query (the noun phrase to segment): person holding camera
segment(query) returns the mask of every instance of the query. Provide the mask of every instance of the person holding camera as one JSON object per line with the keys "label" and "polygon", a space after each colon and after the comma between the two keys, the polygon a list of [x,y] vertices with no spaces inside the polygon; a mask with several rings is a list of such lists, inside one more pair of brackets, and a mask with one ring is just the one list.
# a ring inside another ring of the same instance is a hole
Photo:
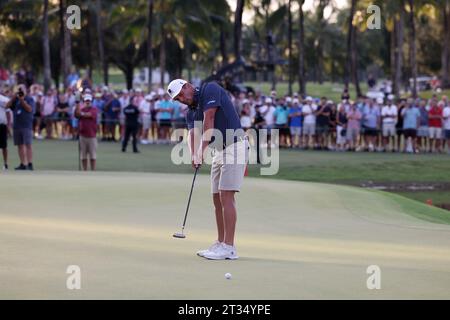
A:
{"label": "person holding camera", "polygon": [[19,157],[21,162],[19,166],[14,169],[16,170],[33,170],[32,158],[33,154],[32,150],[33,130],[33,117],[35,110],[35,103],[33,98],[27,94],[27,90],[25,85],[19,85],[15,97],[13,98],[7,103],[6,108],[10,108],[13,112],[13,133],[14,143],[18,148]]}
{"label": "person holding camera", "polygon": [[85,94],[83,97],[83,106],[82,108],[79,100],[76,101],[75,112],[75,116],[79,121],[79,146],[80,150],[83,169],[85,172],[87,169],[88,155],[90,160],[90,166],[92,171],[95,171],[96,167],[97,133],[97,109],[92,106],[92,96],[89,94]]}

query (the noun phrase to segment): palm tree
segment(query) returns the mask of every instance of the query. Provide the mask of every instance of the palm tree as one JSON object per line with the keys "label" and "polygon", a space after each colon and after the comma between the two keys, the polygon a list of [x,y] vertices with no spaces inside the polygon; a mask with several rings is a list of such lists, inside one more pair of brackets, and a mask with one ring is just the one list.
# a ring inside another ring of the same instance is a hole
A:
{"label": "palm tree", "polygon": [[414,17],[415,13],[414,8],[414,0],[409,0],[409,9],[410,31],[410,60],[412,72],[413,83],[412,94],[413,98],[417,98],[417,73],[416,50],[416,36],[415,21]]}
{"label": "palm tree", "polygon": [[64,0],[60,0],[59,3],[60,32],[60,42],[61,68],[63,76],[63,84],[66,88],[68,84],[67,81],[67,76],[69,75],[72,63],[71,44],[71,36],[66,26],[67,20],[66,6],[64,4]]}
{"label": "palm tree", "polygon": [[443,24],[442,26],[443,30],[442,34],[444,39],[443,40],[443,47],[441,60],[441,64],[442,84],[444,88],[448,88],[450,85],[450,77],[449,73],[450,63],[449,58],[450,60],[450,0],[444,0],[442,3],[442,8]]}
{"label": "palm tree", "polygon": [[153,62],[152,41],[152,35],[153,13],[153,0],[148,0],[148,13],[147,30],[148,34],[147,35],[147,65],[149,74],[148,75],[148,91],[151,91],[152,87],[152,68]]}
{"label": "palm tree", "polygon": [[42,43],[43,45],[44,79],[44,87],[45,91],[47,91],[51,84],[51,77],[50,54],[49,37],[48,22],[48,10],[49,2],[48,0],[44,0],[43,25]]}
{"label": "palm tree", "polygon": [[293,74],[291,69],[293,64],[292,53],[292,19],[291,4],[291,0],[288,0],[288,52],[288,91],[289,95],[293,95],[292,94]]}
{"label": "palm tree", "polygon": [[95,12],[96,18],[96,23],[98,42],[100,65],[102,69],[103,73],[103,80],[105,85],[108,85],[108,67],[104,52],[104,33],[102,23],[102,18],[101,0],[96,0]]}
{"label": "palm tree", "polygon": [[237,0],[236,11],[235,11],[234,32],[234,51],[235,59],[238,60],[241,58],[241,49],[242,27],[242,18],[244,7],[245,1],[243,0]]}
{"label": "palm tree", "polygon": [[299,88],[300,94],[304,95],[306,91],[305,75],[304,66],[305,49],[304,40],[304,15],[303,6],[305,2],[305,0],[299,0],[299,42],[298,46],[299,54],[299,70],[298,74],[299,80]]}

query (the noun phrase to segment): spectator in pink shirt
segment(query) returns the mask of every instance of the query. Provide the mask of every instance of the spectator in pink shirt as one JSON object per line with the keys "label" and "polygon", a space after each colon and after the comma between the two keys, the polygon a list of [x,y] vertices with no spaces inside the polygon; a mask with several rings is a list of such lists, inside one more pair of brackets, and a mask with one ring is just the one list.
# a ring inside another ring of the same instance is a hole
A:
{"label": "spectator in pink shirt", "polygon": [[350,109],[347,114],[348,123],[347,124],[347,138],[349,145],[349,150],[351,151],[355,151],[355,150],[357,139],[360,133],[361,120],[362,116],[361,112],[358,110],[357,105],[356,103],[352,103]]}
{"label": "spectator in pink shirt", "polygon": [[82,109],[79,102],[76,104],[75,115],[79,120],[80,153],[83,169],[85,172],[87,169],[87,160],[89,155],[91,169],[93,172],[96,168],[96,161],[97,139],[96,137],[97,133],[97,108],[92,107],[92,97],[90,94],[86,94],[83,98],[84,106]]}

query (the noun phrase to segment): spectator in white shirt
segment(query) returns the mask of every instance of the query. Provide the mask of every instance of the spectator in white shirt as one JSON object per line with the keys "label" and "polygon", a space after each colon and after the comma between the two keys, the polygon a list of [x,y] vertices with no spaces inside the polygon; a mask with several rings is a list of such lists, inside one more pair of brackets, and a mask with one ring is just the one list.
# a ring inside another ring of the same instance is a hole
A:
{"label": "spectator in white shirt", "polygon": [[305,100],[305,104],[304,104],[302,109],[303,121],[303,137],[304,139],[303,143],[304,147],[308,149],[310,145],[310,140],[312,140],[312,144],[314,148],[315,142],[316,124],[316,117],[315,113],[317,110],[317,105],[313,103],[313,98],[308,96]]}
{"label": "spectator in white shirt", "polygon": [[388,104],[382,108],[381,114],[382,120],[382,132],[383,138],[384,150],[387,150],[390,142],[390,137],[392,137],[393,145],[395,145],[396,127],[398,112],[397,106],[394,103],[391,96],[388,100]]}
{"label": "spectator in white shirt", "polygon": [[450,105],[448,105],[444,108],[443,113],[443,126],[444,130],[443,137],[447,142],[447,148],[448,146],[447,153],[449,153],[450,155]]}
{"label": "spectator in white shirt", "polygon": [[145,96],[145,99],[140,102],[139,108],[141,119],[142,128],[141,143],[143,144],[147,144],[149,143],[148,138],[149,130],[151,126],[151,102],[154,96],[150,94]]}

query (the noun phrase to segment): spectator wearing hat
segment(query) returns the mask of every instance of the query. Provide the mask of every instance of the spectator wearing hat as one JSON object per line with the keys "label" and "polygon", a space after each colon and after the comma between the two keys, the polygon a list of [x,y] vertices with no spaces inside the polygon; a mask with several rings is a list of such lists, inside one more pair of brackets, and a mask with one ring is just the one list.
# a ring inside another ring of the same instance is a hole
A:
{"label": "spectator wearing hat", "polygon": [[250,104],[249,100],[245,99],[242,102],[242,110],[240,114],[240,120],[242,128],[246,131],[251,128],[252,125]]}
{"label": "spectator wearing hat", "polygon": [[447,105],[443,110],[443,130],[444,128],[443,137],[447,143],[447,153],[449,153],[450,155],[450,105]]}
{"label": "spectator wearing hat", "polygon": [[273,105],[273,99],[269,97],[266,97],[264,101],[265,102],[263,106],[259,109],[259,111],[264,119],[264,124],[263,129],[267,129],[267,147],[271,147],[271,131],[274,127],[274,121],[275,123],[274,114],[276,109]]}
{"label": "spectator wearing hat", "polygon": [[116,127],[119,121],[119,117],[121,106],[119,101],[114,93],[110,93],[108,96],[107,101],[105,105],[105,122],[107,130],[106,131],[106,137],[103,137],[108,141],[115,141]]}
{"label": "spectator wearing hat", "polygon": [[336,138],[337,150],[340,151],[344,151],[345,149],[347,140],[346,139],[346,133],[348,120],[347,117],[347,105],[343,103],[342,103],[338,105],[338,110],[336,118]]}
{"label": "spectator wearing hat", "polygon": [[441,101],[438,103],[432,98],[431,107],[428,114],[429,122],[430,153],[434,150],[441,153],[442,137],[442,128],[443,106],[443,102]]}
{"label": "spectator wearing hat", "polygon": [[8,152],[7,145],[8,133],[11,123],[11,117],[10,110],[6,109],[6,106],[10,99],[6,96],[0,94],[0,149],[2,149],[3,163],[3,170],[8,170]]}
{"label": "spectator wearing hat", "polygon": [[159,125],[159,138],[162,140],[159,142],[168,143],[170,140],[170,130],[172,125],[171,123],[173,111],[173,103],[169,99],[169,95],[163,92],[162,100],[158,101],[155,107],[157,112],[157,117]]}
{"label": "spectator wearing hat", "polygon": [[313,98],[308,96],[305,100],[307,104],[304,104],[302,109],[303,121],[303,136],[304,140],[303,144],[305,148],[310,148],[310,141],[311,139],[314,146],[316,142],[315,140],[316,128],[316,117],[315,113],[317,109],[317,105],[313,103]]}
{"label": "spectator wearing hat", "polygon": [[[384,151],[386,151],[390,142],[390,138],[394,138],[396,134],[396,125],[398,118],[398,109],[393,100],[391,96],[389,96],[387,105],[383,106],[381,113],[382,123],[382,127],[383,143]],[[395,146],[395,141],[393,141],[393,146]]]}
{"label": "spectator wearing hat", "polygon": [[376,106],[371,98],[365,106],[363,110],[363,123],[362,123],[364,130],[364,135],[365,145],[366,151],[374,151],[376,144],[376,139],[378,135],[378,129],[380,122],[380,112],[377,105]]}
{"label": "spectator wearing hat", "polygon": [[142,128],[141,139],[141,143],[144,144],[148,144],[149,142],[148,140],[149,130],[151,127],[151,101],[153,100],[153,96],[154,95],[150,94],[145,96],[144,100],[142,100],[139,106],[139,112],[141,119]]}
{"label": "spectator wearing hat", "polygon": [[291,147],[296,148],[300,148],[302,145],[302,106],[300,105],[300,101],[294,97],[292,105],[289,111],[290,127],[290,135]]}
{"label": "spectator wearing hat", "polygon": [[360,134],[361,124],[362,115],[360,111],[359,111],[356,103],[351,103],[351,107],[350,111],[346,115],[348,120],[347,125],[346,133],[350,151],[356,151],[356,145],[359,134]]}
{"label": "spectator wearing hat", "polygon": [[[420,113],[419,109],[415,107],[413,99],[408,99],[406,106],[402,111],[403,123],[403,133],[405,137],[404,152],[416,152],[416,146],[417,130],[419,126],[420,122]],[[411,144],[411,148],[407,148]]]}
{"label": "spectator wearing hat", "polygon": [[18,148],[19,157],[21,162],[19,166],[14,169],[18,170],[33,170],[32,157],[33,159],[32,144],[32,136],[33,116],[35,109],[35,104],[33,99],[27,93],[27,89],[25,85],[19,85],[14,97],[6,104],[6,108],[10,108],[13,113],[13,129],[14,143]]}
{"label": "spectator wearing hat", "polygon": [[83,107],[81,107],[81,103],[78,100],[76,103],[75,112],[75,116],[79,121],[79,139],[80,155],[82,162],[83,170],[86,171],[88,167],[88,158],[90,161],[90,167],[92,171],[96,170],[96,164],[97,142],[96,133],[97,135],[97,114],[98,112],[96,108],[92,106],[92,96],[89,94],[85,94],[83,97]]}
{"label": "spectator wearing hat", "polygon": [[126,152],[128,141],[129,143],[130,136],[132,137],[133,153],[139,153],[139,150],[137,148],[137,136],[139,128],[139,121],[140,111],[138,107],[133,103],[138,100],[131,99],[130,103],[127,107],[122,110],[125,115],[125,135],[122,144],[122,152]]}
{"label": "spectator wearing hat", "polygon": [[318,108],[316,112],[316,123],[317,147],[319,150],[323,150],[327,149],[328,144],[329,124],[331,108],[328,102],[326,97],[322,97]]}
{"label": "spectator wearing hat", "polygon": [[280,141],[279,145],[282,147],[287,147],[287,138],[289,135],[289,127],[288,123],[289,117],[289,109],[284,99],[278,99],[277,107],[276,108],[274,113],[275,121],[275,128],[279,129],[280,137]]}

